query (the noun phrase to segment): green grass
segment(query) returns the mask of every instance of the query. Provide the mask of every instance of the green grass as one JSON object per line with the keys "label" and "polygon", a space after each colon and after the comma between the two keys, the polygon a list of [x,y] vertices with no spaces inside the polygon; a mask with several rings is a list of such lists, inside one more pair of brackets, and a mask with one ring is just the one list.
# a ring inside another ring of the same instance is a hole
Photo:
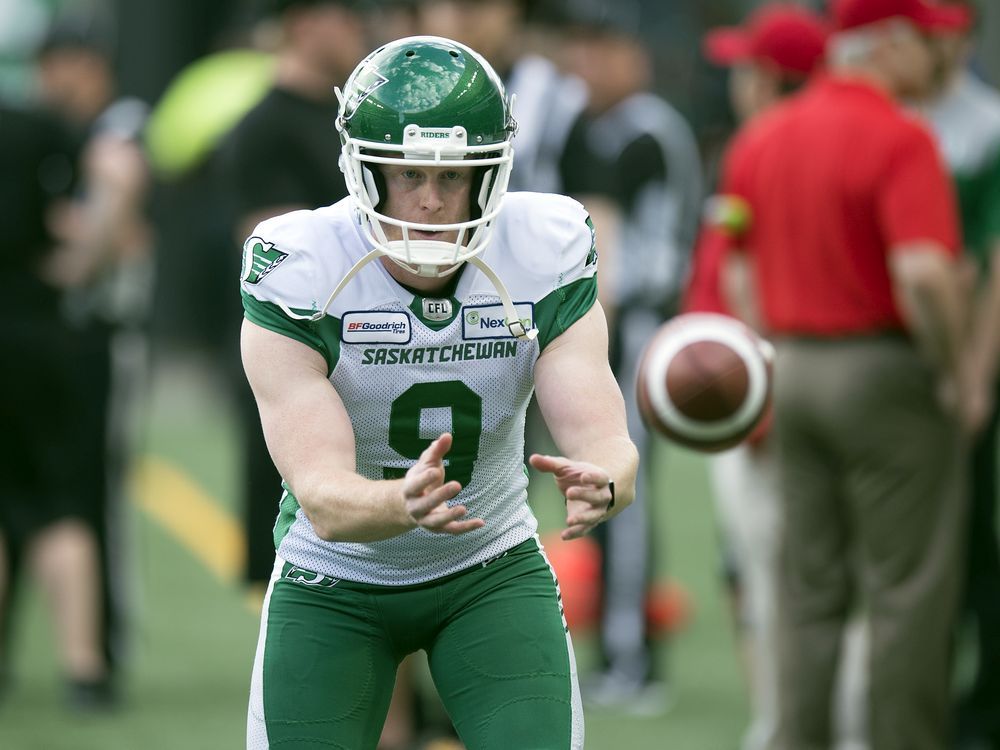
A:
{"label": "green grass", "polygon": [[[258,625],[240,586],[215,579],[174,539],[137,510],[132,512],[131,570],[135,604],[132,645],[125,704],[114,716],[82,719],[63,710],[61,686],[49,625],[40,598],[26,580],[13,651],[16,682],[0,706],[0,748],[7,750],[217,750],[243,747],[247,690]],[[730,629],[719,587],[716,539],[702,458],[695,454],[659,447],[653,469],[664,500],[656,509],[660,574],[668,573],[689,592],[694,610],[689,625],[662,650],[664,672],[670,676],[673,708],[661,718],[645,719],[602,713],[587,714],[587,750],[674,748],[682,750],[726,750],[736,747],[747,711]],[[170,372],[157,379],[144,448],[178,464],[224,506],[235,512],[234,474],[238,456],[225,399],[205,389],[198,378]],[[558,523],[561,506],[544,486],[536,505],[544,530]],[[593,639],[581,636],[576,643],[582,672],[594,662]]]}

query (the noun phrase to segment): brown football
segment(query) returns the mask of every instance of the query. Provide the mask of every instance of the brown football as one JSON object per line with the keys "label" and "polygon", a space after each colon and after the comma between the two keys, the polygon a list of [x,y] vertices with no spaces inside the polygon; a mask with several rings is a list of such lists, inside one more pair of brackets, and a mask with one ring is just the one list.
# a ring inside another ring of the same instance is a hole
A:
{"label": "brown football", "polygon": [[773,350],[770,344],[738,320],[720,314],[692,313],[678,316],[664,324],[646,346],[640,365],[637,383],[637,395],[640,411],[647,426],[671,440],[699,451],[717,452],[737,445],[753,431],[766,411],[770,402]]}

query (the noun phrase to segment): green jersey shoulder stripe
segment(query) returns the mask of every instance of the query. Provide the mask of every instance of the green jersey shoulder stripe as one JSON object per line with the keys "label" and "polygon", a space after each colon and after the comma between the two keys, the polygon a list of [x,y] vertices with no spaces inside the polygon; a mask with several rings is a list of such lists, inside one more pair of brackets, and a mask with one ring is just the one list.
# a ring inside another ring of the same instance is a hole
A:
{"label": "green jersey shoulder stripe", "polygon": [[[317,321],[306,321],[290,319],[275,303],[259,300],[245,291],[241,291],[245,317],[252,322],[262,327],[301,342],[320,353],[327,363],[327,375],[333,372],[339,355],[340,343],[341,320],[332,316],[327,316]],[[302,315],[310,315],[311,311],[292,308],[292,312]]]}
{"label": "green jersey shoulder stripe", "polygon": [[553,340],[563,333],[589,310],[597,299],[597,285],[596,274],[576,280],[551,292],[535,305],[535,323],[539,330],[539,344],[542,351]]}

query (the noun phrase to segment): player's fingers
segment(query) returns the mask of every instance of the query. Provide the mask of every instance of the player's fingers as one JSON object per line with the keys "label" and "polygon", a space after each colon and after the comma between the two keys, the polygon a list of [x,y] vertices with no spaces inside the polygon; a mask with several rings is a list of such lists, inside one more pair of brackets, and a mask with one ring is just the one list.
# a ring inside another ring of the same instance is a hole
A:
{"label": "player's fingers", "polygon": [[569,541],[580,538],[586,535],[589,530],[594,527],[585,525],[576,525],[565,528],[561,533],[560,538],[565,541]]}
{"label": "player's fingers", "polygon": [[419,460],[421,462],[434,465],[439,464],[450,449],[452,445],[452,437],[450,433],[442,433],[439,437],[432,441],[422,453]]}
{"label": "player's fingers", "polygon": [[606,473],[600,472],[589,471],[581,474],[579,481],[581,485],[590,485],[599,488],[607,487],[610,481],[610,479]]}
{"label": "player's fingers", "polygon": [[456,481],[451,481],[419,496],[408,498],[407,505],[409,512],[418,522],[423,523],[422,519],[430,514],[439,506],[445,504],[459,494],[462,488],[461,484]]}
{"label": "player's fingers", "polygon": [[439,503],[427,512],[420,520],[420,525],[429,530],[436,531],[441,527],[453,521],[463,518],[467,513],[467,509],[464,505],[449,506],[445,503]]}
{"label": "player's fingers", "polygon": [[403,491],[407,498],[417,498],[424,494],[430,489],[443,482],[444,474],[443,468],[434,466],[412,473],[408,473],[405,479]]}
{"label": "player's fingers", "polygon": [[465,519],[468,511],[465,505],[458,505],[450,507],[442,503],[421,520],[421,526],[430,531],[436,532],[451,533],[450,529],[457,528],[463,528],[467,526],[471,529],[483,525],[483,519]]}
{"label": "player's fingers", "polygon": [[568,501],[579,501],[594,505],[606,506],[610,501],[610,492],[606,486],[597,488],[590,486],[571,486],[565,492],[565,496]]}
{"label": "player's fingers", "polygon": [[442,533],[446,533],[452,535],[460,535],[476,529],[481,528],[485,525],[485,520],[476,518],[458,521],[453,521],[438,529]]}
{"label": "player's fingers", "polygon": [[530,465],[537,470],[548,473],[555,473],[569,466],[571,462],[566,458],[537,454],[532,454],[529,458]]}
{"label": "player's fingers", "polygon": [[570,527],[581,525],[594,526],[602,521],[606,512],[602,509],[597,509],[591,508],[591,509],[574,513],[567,516],[566,525]]}

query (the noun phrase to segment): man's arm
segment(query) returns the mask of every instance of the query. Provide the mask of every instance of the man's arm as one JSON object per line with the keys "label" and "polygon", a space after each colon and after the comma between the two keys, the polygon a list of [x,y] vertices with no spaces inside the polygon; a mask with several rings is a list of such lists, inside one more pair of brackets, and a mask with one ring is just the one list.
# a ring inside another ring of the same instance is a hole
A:
{"label": "man's arm", "polygon": [[975,376],[981,380],[987,393],[991,396],[1000,370],[1000,240],[993,245],[989,266],[979,290],[972,316],[972,330],[970,349]]}
{"label": "man's arm", "polygon": [[149,184],[149,170],[140,146],[130,140],[111,135],[97,136],[85,149],[82,159],[84,198],[71,201],[53,217],[54,232],[63,243],[47,262],[44,272],[50,282],[62,287],[70,288],[86,284],[108,266],[144,248],[148,240],[148,225],[144,212],[144,204]]}
{"label": "man's arm", "polygon": [[[579,538],[599,523],[627,507],[634,500],[638,453],[628,434],[623,397],[609,365],[607,324],[600,304],[595,302],[588,312],[545,348],[535,365],[535,386],[539,407],[558,448],[563,455],[559,457],[532,455],[529,462],[535,469],[553,474],[567,502],[567,527],[562,534],[563,539]],[[614,481],[614,509],[608,511],[611,495],[608,482]]]}
{"label": "man's arm", "polygon": [[451,446],[451,436],[445,433],[432,443],[402,480],[370,480],[356,473],[356,450],[352,423],[341,399],[327,377],[325,359],[307,345],[244,320],[241,341],[244,368],[258,404],[263,430],[272,459],[320,538],[327,541],[368,542],[391,538],[419,526],[438,533],[460,534],[483,526],[482,519],[463,519],[467,511],[463,505],[447,506],[462,488],[456,481],[444,483],[443,459]]}
{"label": "man's arm", "polygon": [[905,321],[918,346],[929,358],[942,377],[943,396],[968,431],[974,431],[980,427],[985,417],[984,383],[979,382],[973,370],[966,345],[965,323],[968,319],[968,306],[955,261],[936,242],[925,241],[892,248],[889,258],[889,267],[898,305]]}

